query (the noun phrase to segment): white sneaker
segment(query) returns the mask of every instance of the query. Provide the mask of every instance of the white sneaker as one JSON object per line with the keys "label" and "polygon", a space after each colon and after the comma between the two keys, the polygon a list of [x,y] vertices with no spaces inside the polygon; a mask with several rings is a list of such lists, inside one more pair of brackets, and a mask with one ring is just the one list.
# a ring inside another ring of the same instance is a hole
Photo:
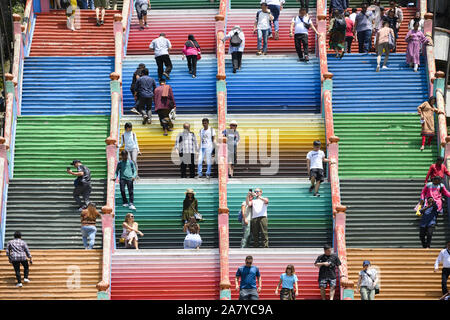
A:
{"label": "white sneaker", "polygon": [[383,66],[382,69],[388,69],[388,67],[387,66]]}
{"label": "white sneaker", "polygon": [[27,283],[31,282],[30,281],[29,279],[25,278],[24,277],[24,282]]}
{"label": "white sneaker", "polygon": [[123,206],[124,207],[129,207],[129,204],[128,203],[124,203]]}
{"label": "white sneaker", "polygon": [[129,207],[130,210],[136,210],[136,207],[132,204],[130,204]]}
{"label": "white sneaker", "polygon": [[23,286],[22,283],[18,283],[17,282],[16,287],[22,287]]}

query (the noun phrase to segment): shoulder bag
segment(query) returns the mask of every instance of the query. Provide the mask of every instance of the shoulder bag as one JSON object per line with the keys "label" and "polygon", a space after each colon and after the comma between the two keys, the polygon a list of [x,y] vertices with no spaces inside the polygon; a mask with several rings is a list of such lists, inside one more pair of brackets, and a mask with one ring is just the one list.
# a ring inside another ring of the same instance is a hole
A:
{"label": "shoulder bag", "polygon": [[[375,294],[379,294],[380,292],[379,284],[377,283],[374,289],[375,289]],[[364,269],[364,273],[372,280],[373,284],[375,281],[371,276],[372,275],[368,274]]]}
{"label": "shoulder bag", "polygon": [[191,204],[191,207],[194,212],[194,216],[196,220],[200,222],[201,221],[203,221],[203,218],[201,214],[196,210],[195,209],[193,206],[193,204]]}

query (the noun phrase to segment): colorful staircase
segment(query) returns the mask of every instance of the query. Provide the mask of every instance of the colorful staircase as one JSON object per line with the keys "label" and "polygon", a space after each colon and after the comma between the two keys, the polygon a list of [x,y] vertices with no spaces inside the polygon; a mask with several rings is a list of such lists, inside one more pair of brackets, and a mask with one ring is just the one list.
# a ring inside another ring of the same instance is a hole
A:
{"label": "colorful staircase", "polygon": [[[257,34],[252,32],[257,11],[260,9],[258,2],[255,1],[255,9],[233,9],[233,3],[227,17],[227,34],[236,25],[240,26],[245,35],[245,49],[244,53],[256,53],[257,49]],[[268,53],[271,54],[276,53],[280,54],[295,53],[295,47],[294,38],[289,37],[289,32],[292,18],[298,15],[298,8],[296,9],[288,9],[282,10],[279,19],[280,30],[279,33],[279,40],[269,39],[268,44]],[[311,59],[315,50],[315,32],[311,29],[309,33],[309,38],[308,43],[310,54]],[[316,23],[316,18],[315,9],[310,9],[309,14],[314,24]],[[226,47],[226,51],[228,53],[229,41],[227,41]],[[245,62],[244,57],[243,62],[244,64]]]}
{"label": "colorful staircase", "polygon": [[[151,6],[152,10],[159,9],[197,9],[218,8],[220,1],[218,0],[173,0],[167,1],[169,0],[151,0]],[[200,10],[203,11],[205,10]]]}
{"label": "colorful staircase", "polygon": [[[320,79],[319,60],[313,59],[307,64],[297,62],[297,58],[293,56],[275,57],[249,57],[244,55],[242,63],[242,70],[235,74],[231,73],[231,60],[227,60],[227,103],[228,113],[320,113]],[[245,87],[249,91],[242,91]]]}
{"label": "colorful staircase", "polygon": [[114,63],[114,57],[26,57],[24,65],[22,104],[22,115],[60,115],[69,114],[73,115],[100,114],[109,114],[111,101],[109,83],[109,74],[113,71]]}
{"label": "colorful staircase", "polygon": [[97,299],[97,290],[96,285],[101,278],[102,250],[32,250],[33,264],[30,266],[29,283],[25,283],[22,288],[15,288],[16,281],[14,271],[12,266],[8,261],[5,251],[1,249],[0,254],[0,300],[93,300]]}
{"label": "colorful staircase", "polygon": [[[189,114],[216,113],[216,82],[217,62],[214,56],[206,55],[198,62],[197,69],[197,78],[193,78],[188,69],[186,60],[182,60],[180,56],[172,56],[173,70],[170,75],[171,79],[167,82],[172,86],[177,108],[177,114]],[[132,57],[128,55],[123,63],[123,84],[124,114],[131,114],[130,109],[134,106],[135,101],[130,90],[133,74],[140,63],[144,63],[149,70],[150,76],[158,82],[157,66],[155,60],[147,56]]]}
{"label": "colorful staircase", "polygon": [[116,250],[113,255],[111,281],[111,300],[219,300],[219,280],[220,276],[219,263],[219,254],[218,249],[202,249],[200,250],[141,250],[133,252],[137,250]]}
{"label": "colorful staircase", "polygon": [[[440,251],[440,249],[369,249],[365,249],[347,248],[348,263],[349,271],[349,278],[356,284],[358,280],[358,274],[362,269],[362,261],[368,260],[379,270],[380,280],[380,294],[376,296],[376,300],[438,300],[442,295],[440,282],[441,278],[441,272],[434,274],[434,263]],[[355,299],[360,300],[359,292],[355,292]]]}
{"label": "colorful staircase", "polygon": [[[136,12],[133,9],[133,15],[130,28],[127,50],[127,55],[137,55],[142,54],[149,55],[154,53],[149,51],[149,46],[152,40],[159,37],[160,33],[166,33],[166,38],[170,40],[172,45],[171,54],[181,54],[184,44],[187,40],[189,34],[193,34],[200,46],[204,54],[211,53],[215,53],[215,17],[217,10],[150,10],[148,14],[148,29],[140,30]],[[152,9],[155,9],[155,5],[152,1]]]}
{"label": "colorful staircase", "polygon": [[48,13],[38,13],[34,30],[30,55],[37,56],[114,56],[113,16],[120,11],[106,10],[105,23],[101,28],[96,26],[95,10],[79,10],[75,22],[75,27],[79,29],[74,32],[67,28],[66,21],[66,14],[64,10],[52,10]]}
{"label": "colorful staircase", "polygon": [[[231,0],[231,8],[258,8],[260,3],[254,0]],[[288,8],[297,8],[297,10],[300,6],[300,1],[298,0],[287,0],[283,6],[283,8],[287,9]],[[310,0],[309,3],[309,8],[315,9],[316,7],[316,0]],[[284,10],[281,11],[284,12]]]}
{"label": "colorful staircase", "polygon": [[269,198],[268,214],[269,248],[320,248],[326,243],[332,243],[332,217],[330,184],[324,183],[320,188],[321,197],[317,198],[308,192],[310,184],[307,180],[293,179],[284,179],[278,182],[273,180],[269,183],[266,179],[238,180],[231,179],[228,184],[228,206],[230,210],[230,247],[239,247],[242,236],[242,225],[237,220],[238,213],[249,189],[262,188],[263,196]]}
{"label": "colorful staircase", "polygon": [[[200,223],[200,234],[203,241],[202,248],[218,248],[218,242],[217,219],[218,203],[218,190],[217,181],[213,180],[209,182],[203,179],[198,181],[193,179],[172,179],[174,180],[163,179],[155,180],[141,180],[135,184],[134,191],[135,200],[134,203],[137,209],[134,213],[135,221],[139,223],[139,229],[144,233],[144,237],[139,239],[139,249],[182,249],[184,239],[186,235],[183,231],[183,226],[181,218],[182,213],[183,201],[185,198],[185,192],[187,188],[193,188],[197,194],[195,196],[198,200],[198,210],[203,216],[204,221]],[[116,238],[118,241],[122,233],[122,224],[127,213],[131,211],[127,208],[122,207],[122,200],[120,194],[119,185],[116,188],[116,214],[115,218],[116,228]],[[122,248],[118,244],[118,249]]]}

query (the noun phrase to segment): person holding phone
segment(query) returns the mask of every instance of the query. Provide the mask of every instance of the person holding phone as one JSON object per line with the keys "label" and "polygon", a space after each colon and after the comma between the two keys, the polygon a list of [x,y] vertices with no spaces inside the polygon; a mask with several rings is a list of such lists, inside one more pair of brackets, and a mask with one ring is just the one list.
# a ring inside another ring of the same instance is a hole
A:
{"label": "person holding phone", "polygon": [[254,247],[257,248],[259,247],[259,239],[261,235],[262,241],[262,247],[267,248],[269,247],[268,230],[267,210],[269,199],[262,197],[262,193],[263,193],[261,188],[256,188],[254,193],[249,191],[246,202],[247,206],[252,208],[251,229],[253,240]]}
{"label": "person holding phone", "polygon": [[[75,187],[73,193],[73,197],[77,204],[80,212],[85,209],[86,209],[90,201],[90,195],[92,190],[91,183],[91,175],[90,171],[88,167],[83,165],[80,160],[73,160],[71,164],[77,169],[77,172],[73,172],[70,167],[67,167],[67,173],[73,175],[77,177],[74,182]],[[83,202],[81,201],[80,196],[84,197],[83,198]]]}

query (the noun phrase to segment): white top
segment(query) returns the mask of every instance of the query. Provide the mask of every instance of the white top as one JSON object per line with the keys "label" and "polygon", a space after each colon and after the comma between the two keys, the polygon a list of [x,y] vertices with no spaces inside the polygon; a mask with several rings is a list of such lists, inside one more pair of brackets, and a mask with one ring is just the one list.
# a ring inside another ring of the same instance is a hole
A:
{"label": "white top", "polygon": [[374,287],[374,283],[377,277],[377,273],[376,269],[372,268],[367,268],[369,269],[365,272],[364,270],[360,271],[359,275],[362,277],[361,280],[360,287],[367,287],[372,290],[375,286]]}
{"label": "white top", "polygon": [[[424,19],[421,19],[419,22],[419,30],[423,32],[424,28]],[[413,30],[414,28],[414,21],[415,23],[414,19],[411,19],[408,27],[409,30]]]}
{"label": "white top", "polygon": [[308,34],[308,29],[305,27],[304,22],[308,24],[311,24],[311,20],[308,16],[304,15],[306,16],[302,17],[303,21],[303,23],[299,16],[294,17],[292,20],[293,23],[295,23],[295,34]]}
{"label": "white top", "polygon": [[323,169],[323,160],[325,157],[325,155],[323,151],[321,150],[317,151],[310,151],[307,155],[307,159],[311,160],[310,161],[310,169]]}
{"label": "white top", "polygon": [[169,53],[169,51],[168,51],[171,47],[171,43],[167,38],[160,36],[152,41],[149,47],[155,50],[155,57],[157,57],[163,55],[168,55]]}
{"label": "white top", "polygon": [[355,21],[357,13],[351,13],[349,17],[355,24]]}
{"label": "white top", "polygon": [[450,268],[450,254],[448,250],[447,249],[443,249],[438,256],[435,263],[435,269],[438,269],[441,262],[443,262],[443,268]]}
{"label": "white top", "polygon": [[200,143],[200,148],[211,148],[213,147],[213,143],[212,138],[213,137],[215,136],[215,132],[214,128],[210,127],[206,130],[203,128],[199,131]]}
{"label": "white top", "polygon": [[260,3],[260,4],[265,3],[267,3],[267,5],[276,5],[280,6],[284,4],[285,2],[285,0],[261,0]]}
{"label": "white top", "polygon": [[252,202],[252,218],[265,217],[267,217],[267,205],[263,200],[259,199],[253,199]]}
{"label": "white top", "polygon": [[125,150],[127,151],[131,151],[135,150],[135,149],[139,151],[139,148],[136,135],[134,132],[130,131],[125,131],[121,136],[120,145],[119,143],[119,148],[125,145]]}
{"label": "white top", "polygon": [[243,31],[239,31],[238,29],[233,29],[225,36],[224,40],[232,39],[231,38],[237,31],[239,37],[242,41],[239,47],[234,47],[230,45],[229,47],[229,51],[230,55],[232,52],[243,52],[245,47],[245,36]]}
{"label": "white top", "polygon": [[262,10],[259,10],[257,14],[256,20],[257,24],[257,29],[260,30],[265,30],[270,29],[270,17],[271,15],[270,10],[267,10],[267,12],[263,12]]}

